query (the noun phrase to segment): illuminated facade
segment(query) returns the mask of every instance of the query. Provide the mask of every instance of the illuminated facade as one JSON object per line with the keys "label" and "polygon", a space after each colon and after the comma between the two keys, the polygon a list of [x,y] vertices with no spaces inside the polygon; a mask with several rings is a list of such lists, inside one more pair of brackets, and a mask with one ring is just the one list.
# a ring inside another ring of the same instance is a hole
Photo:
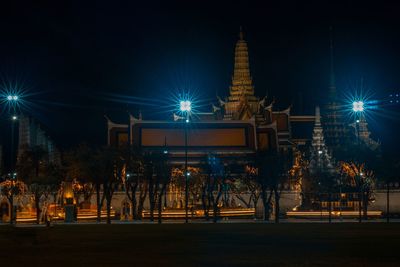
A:
{"label": "illuminated facade", "polygon": [[182,164],[184,159],[184,128],[188,126],[188,148],[189,164],[198,164],[205,161],[208,154],[212,153],[227,161],[232,160],[236,163],[244,163],[249,160],[249,156],[260,150],[274,150],[289,151],[297,145],[305,145],[306,141],[292,136],[292,123],[314,122],[314,116],[291,116],[289,107],[282,111],[274,110],[274,102],[265,97],[261,98],[254,95],[254,89],[249,64],[248,47],[241,30],[235,49],[234,68],[228,97],[224,99],[218,98],[209,113],[192,113],[189,125],[184,125],[186,121],[180,120],[175,114],[171,121],[151,121],[131,117],[130,124],[119,124],[108,119],[108,144],[115,146],[130,142],[135,146],[150,150],[168,150],[175,164]]}

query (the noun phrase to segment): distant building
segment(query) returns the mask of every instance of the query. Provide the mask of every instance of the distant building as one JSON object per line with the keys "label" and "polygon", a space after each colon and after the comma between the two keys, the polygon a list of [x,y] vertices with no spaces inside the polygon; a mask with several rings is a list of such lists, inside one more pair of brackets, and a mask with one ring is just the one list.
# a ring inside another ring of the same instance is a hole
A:
{"label": "distant building", "polygon": [[42,147],[47,153],[49,162],[56,163],[60,162],[60,155],[59,151],[56,147],[53,140],[51,139],[36,120],[30,117],[23,115],[21,115],[19,119],[19,129],[18,152],[18,157],[28,148],[32,148],[36,146]]}

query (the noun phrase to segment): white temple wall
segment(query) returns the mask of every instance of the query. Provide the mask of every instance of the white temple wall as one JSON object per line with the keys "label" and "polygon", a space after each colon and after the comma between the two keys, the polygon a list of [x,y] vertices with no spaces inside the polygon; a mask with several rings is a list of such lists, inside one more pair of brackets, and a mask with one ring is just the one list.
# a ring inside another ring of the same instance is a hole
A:
{"label": "white temple wall", "polygon": [[[387,195],[386,190],[379,190],[374,193],[375,201],[369,204],[369,210],[380,210],[384,212],[386,212],[387,199]],[[400,213],[400,190],[390,190],[389,197],[389,204],[390,212],[393,213]]]}
{"label": "white temple wall", "polygon": [[[281,194],[280,204],[280,208],[281,214],[284,214],[300,204],[300,196],[298,192],[292,191],[283,191]],[[386,190],[379,190],[374,193],[375,201],[369,204],[369,210],[379,210],[385,212],[386,210]],[[390,213],[400,213],[400,190],[391,190],[390,195]],[[125,192],[115,192],[112,201],[112,206],[114,210],[118,213],[120,212],[123,205],[124,201],[129,201],[126,196]],[[29,194],[22,197],[19,197],[14,200],[14,204],[18,204],[27,207],[34,207],[33,203],[30,203],[31,199]],[[167,194],[167,206],[172,207],[176,198],[176,194]],[[259,199],[257,206],[257,213],[262,215],[263,209],[261,199]],[[237,206],[246,207],[240,200],[235,197],[235,201]],[[92,206],[96,206],[96,196],[97,195],[93,194],[91,201]],[[149,208],[149,201],[147,197],[144,204],[144,208],[147,209]],[[53,196],[49,195],[46,203],[53,203]],[[250,194],[242,196],[248,201]]]}

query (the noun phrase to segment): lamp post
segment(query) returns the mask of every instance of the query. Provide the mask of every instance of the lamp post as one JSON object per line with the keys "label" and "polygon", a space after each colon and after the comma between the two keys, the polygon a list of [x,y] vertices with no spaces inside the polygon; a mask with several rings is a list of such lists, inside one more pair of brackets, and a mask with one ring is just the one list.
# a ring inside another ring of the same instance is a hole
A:
{"label": "lamp post", "polygon": [[184,126],[185,138],[184,136],[185,142],[185,223],[188,223],[188,172],[188,141],[187,130],[189,121],[189,117],[191,110],[191,101],[187,100],[183,100],[181,101],[180,102],[180,111],[185,114],[184,119]]}
{"label": "lamp post", "polygon": [[10,166],[12,173],[14,170],[14,132],[15,124],[18,119],[19,118],[15,115],[14,114],[11,118],[11,153],[10,151],[11,159]]}
{"label": "lamp post", "polygon": [[14,172],[14,126],[15,122],[19,119],[18,118],[16,114],[16,108],[15,108],[19,100],[19,96],[17,95],[7,95],[6,98],[7,101],[12,108],[14,114],[11,117],[11,140],[10,159],[10,168],[11,172]]}
{"label": "lamp post", "polygon": [[364,111],[364,102],[362,101],[354,101],[352,105],[352,109],[355,114],[356,114],[356,125],[357,137],[357,141],[358,147],[360,144],[360,136],[359,132],[360,132],[359,126],[361,118],[361,116]]}
{"label": "lamp post", "polygon": [[[357,134],[357,154],[361,153],[360,152],[360,122],[362,114],[364,111],[364,102],[359,100],[360,101],[354,101],[352,105],[352,109],[356,116],[356,125],[355,123]],[[362,199],[364,195],[362,191],[362,186],[361,182],[363,173],[359,173],[358,175],[357,173],[358,178],[359,190],[359,216],[358,220],[360,224],[362,221],[361,208],[362,210],[361,204],[362,206]]]}

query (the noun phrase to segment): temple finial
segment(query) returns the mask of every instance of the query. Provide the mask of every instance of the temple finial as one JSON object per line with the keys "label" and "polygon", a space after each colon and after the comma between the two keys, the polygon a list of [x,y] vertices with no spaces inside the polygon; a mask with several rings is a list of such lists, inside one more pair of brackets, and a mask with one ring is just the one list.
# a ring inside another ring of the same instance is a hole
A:
{"label": "temple finial", "polygon": [[237,99],[244,96],[254,96],[254,89],[252,83],[252,79],[250,74],[249,63],[248,51],[247,42],[244,41],[242,27],[240,27],[239,38],[240,38],[236,43],[235,50],[234,71],[232,79],[232,84],[230,87],[230,93],[231,97],[235,97]]}
{"label": "temple finial", "polygon": [[320,109],[319,106],[316,106],[315,109],[315,125],[317,125],[317,126],[321,125]]}
{"label": "temple finial", "polygon": [[242,31],[242,26],[240,26],[239,38],[240,40],[244,40],[243,29]]}
{"label": "temple finial", "polygon": [[331,94],[335,94],[336,88],[335,81],[334,68],[334,64],[333,41],[333,28],[334,27],[330,26],[330,88]]}

